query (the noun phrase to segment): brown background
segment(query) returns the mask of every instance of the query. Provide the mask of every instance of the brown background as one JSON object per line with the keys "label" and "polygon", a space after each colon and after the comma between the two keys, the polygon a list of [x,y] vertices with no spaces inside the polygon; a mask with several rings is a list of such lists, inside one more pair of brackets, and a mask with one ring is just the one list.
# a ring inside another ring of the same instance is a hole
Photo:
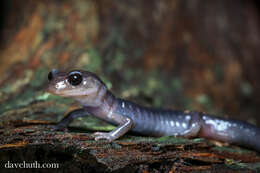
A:
{"label": "brown background", "polygon": [[[102,77],[113,89],[114,93],[118,96],[127,98],[139,103],[148,105],[178,109],[191,109],[208,112],[212,114],[233,116],[235,118],[245,120],[255,124],[260,124],[258,113],[260,109],[260,85],[259,70],[260,60],[259,5],[257,1],[235,0],[220,0],[216,1],[196,0],[192,1],[184,0],[163,1],[153,0],[148,1],[138,0],[115,1],[111,0],[83,1],[78,0],[52,1],[25,1],[13,0],[9,1],[1,1],[0,40],[1,45],[0,56],[0,76],[1,97],[0,103],[11,103],[29,88],[33,82],[40,83],[34,92],[43,91],[47,78],[35,79],[34,75],[37,70],[42,69],[42,76],[46,75],[51,68],[66,69],[82,68],[93,71]],[[12,109],[12,106],[0,108],[1,112]],[[11,91],[6,89],[11,87]]]}

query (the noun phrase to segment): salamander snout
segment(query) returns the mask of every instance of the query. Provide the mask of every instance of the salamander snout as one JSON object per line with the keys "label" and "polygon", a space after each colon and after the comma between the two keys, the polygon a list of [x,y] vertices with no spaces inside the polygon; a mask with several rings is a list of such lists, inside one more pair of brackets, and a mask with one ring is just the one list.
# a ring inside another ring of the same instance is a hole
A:
{"label": "salamander snout", "polygon": [[52,93],[57,94],[59,95],[61,91],[67,88],[68,88],[68,84],[66,82],[66,77],[67,77],[66,73],[61,72],[55,69],[51,70],[48,74],[48,79],[49,81],[48,86],[46,90],[48,92]]}

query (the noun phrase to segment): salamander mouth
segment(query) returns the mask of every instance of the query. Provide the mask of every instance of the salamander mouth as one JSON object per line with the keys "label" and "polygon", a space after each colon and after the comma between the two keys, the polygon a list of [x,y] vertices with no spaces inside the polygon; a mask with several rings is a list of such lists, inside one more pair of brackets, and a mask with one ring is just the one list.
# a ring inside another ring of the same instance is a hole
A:
{"label": "salamander mouth", "polygon": [[56,95],[64,97],[71,97],[69,95],[64,93],[65,92],[60,92],[56,90],[49,87],[46,89],[46,92]]}
{"label": "salamander mouth", "polygon": [[46,92],[57,95],[61,95],[58,93],[57,92],[55,89],[52,88],[54,87],[48,86],[45,90]]}
{"label": "salamander mouth", "polygon": [[50,85],[46,88],[46,92],[60,96],[67,97],[78,97],[85,96],[83,97],[91,95],[96,94],[97,90],[96,88],[92,88],[81,90],[83,89],[75,89],[77,88],[71,89],[66,88],[62,89],[56,89],[56,88],[52,86],[54,85]]}

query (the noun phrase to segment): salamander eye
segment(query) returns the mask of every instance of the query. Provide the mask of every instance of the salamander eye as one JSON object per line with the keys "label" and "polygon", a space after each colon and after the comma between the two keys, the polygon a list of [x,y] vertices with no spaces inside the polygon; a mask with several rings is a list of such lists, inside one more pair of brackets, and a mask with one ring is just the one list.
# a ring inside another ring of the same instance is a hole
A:
{"label": "salamander eye", "polygon": [[77,71],[73,72],[71,72],[68,77],[68,81],[70,84],[74,86],[78,85],[82,82],[83,78],[81,73]]}

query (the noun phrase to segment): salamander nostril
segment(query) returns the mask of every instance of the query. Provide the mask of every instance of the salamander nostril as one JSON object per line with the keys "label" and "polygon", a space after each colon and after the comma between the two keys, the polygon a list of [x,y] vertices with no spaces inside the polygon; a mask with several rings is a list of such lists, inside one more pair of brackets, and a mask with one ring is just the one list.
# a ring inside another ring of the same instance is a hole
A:
{"label": "salamander nostril", "polygon": [[48,75],[48,80],[50,81],[56,76],[58,76],[56,75],[60,72],[58,70],[54,69],[50,71]]}
{"label": "salamander nostril", "polygon": [[48,79],[50,82],[53,78],[53,76],[52,71],[51,72],[50,71],[48,75]]}

